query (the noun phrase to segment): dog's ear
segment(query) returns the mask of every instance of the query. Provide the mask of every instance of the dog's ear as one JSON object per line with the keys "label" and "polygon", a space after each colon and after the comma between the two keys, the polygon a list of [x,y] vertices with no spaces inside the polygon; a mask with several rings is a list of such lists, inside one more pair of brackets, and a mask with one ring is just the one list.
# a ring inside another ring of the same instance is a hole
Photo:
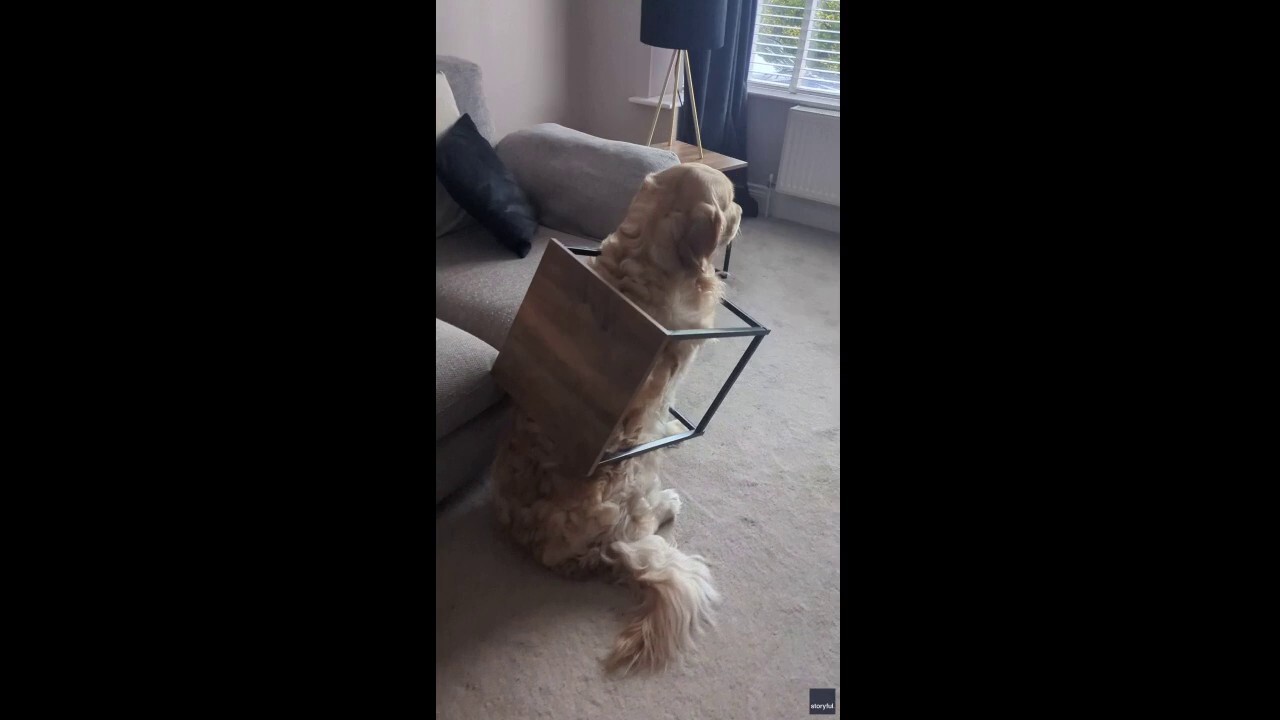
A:
{"label": "dog's ear", "polygon": [[713,254],[716,248],[725,222],[724,214],[716,207],[710,203],[700,202],[689,211],[686,218],[684,235],[679,243],[679,251],[681,260],[691,267],[698,267]]}
{"label": "dog's ear", "polygon": [[651,213],[654,202],[654,195],[659,189],[659,184],[653,172],[643,180],[641,187],[633,198],[632,202],[628,209],[628,213],[619,229],[620,233],[630,238],[636,238],[641,234],[646,217]]}

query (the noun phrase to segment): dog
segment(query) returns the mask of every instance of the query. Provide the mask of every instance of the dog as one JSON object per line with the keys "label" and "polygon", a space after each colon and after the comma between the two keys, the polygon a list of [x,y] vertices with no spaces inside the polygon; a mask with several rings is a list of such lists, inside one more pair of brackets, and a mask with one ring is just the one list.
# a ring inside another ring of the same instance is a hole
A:
{"label": "dog", "polygon": [[[558,475],[553,445],[532,418],[517,410],[510,433],[500,444],[492,469],[495,511],[502,526],[546,567],[569,577],[580,578],[609,572],[642,588],[644,598],[617,639],[604,665],[608,671],[662,670],[692,645],[695,635],[711,622],[711,610],[720,601],[704,557],[685,554],[655,532],[678,515],[682,502],[676,491],[660,487],[660,452],[651,452],[600,467],[588,478]],[[715,310],[725,290],[710,257],[737,235],[743,210],[733,202],[733,186],[723,174],[702,164],[683,164],[645,177],[619,228],[602,242],[600,255],[589,260],[595,271],[662,325],[671,330],[713,327]],[[677,386],[697,352],[697,341],[669,342],[608,443],[606,454],[671,435],[674,422],[665,420]]]}

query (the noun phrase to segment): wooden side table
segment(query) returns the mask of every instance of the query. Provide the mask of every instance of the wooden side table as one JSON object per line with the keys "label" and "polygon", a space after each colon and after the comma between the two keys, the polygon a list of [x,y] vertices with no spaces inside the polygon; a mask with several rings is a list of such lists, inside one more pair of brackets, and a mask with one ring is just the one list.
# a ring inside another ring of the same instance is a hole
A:
{"label": "wooden side table", "polygon": [[679,141],[673,144],[665,143],[655,143],[651,147],[674,151],[682,164],[691,163],[701,163],[720,171],[727,172],[748,167],[748,162],[705,149],[703,151],[704,158],[699,159],[698,146]]}
{"label": "wooden side table", "polygon": [[[600,249],[566,248],[558,239],[550,240],[493,368],[492,377],[555,441],[560,461],[558,472],[586,477],[593,473],[597,467],[702,436],[719,406],[769,330],[723,297],[718,302],[750,327],[720,327],[674,331],[663,327],[576,256],[599,256]],[[630,448],[609,448],[609,442],[631,402],[656,364],[660,355],[671,343],[750,336],[752,341],[710,405],[696,425],[672,406],[668,412],[684,427],[680,432]],[[573,352],[565,352],[560,340],[572,337]]]}
{"label": "wooden side table", "polygon": [[[700,163],[725,173],[745,168],[749,165],[746,161],[704,149],[702,153],[703,157],[699,158],[699,151],[698,146],[679,141],[672,143],[654,143],[651,147],[674,151],[682,164],[693,163]],[[732,244],[732,240],[726,247],[724,267],[719,273],[722,278],[728,275]]]}

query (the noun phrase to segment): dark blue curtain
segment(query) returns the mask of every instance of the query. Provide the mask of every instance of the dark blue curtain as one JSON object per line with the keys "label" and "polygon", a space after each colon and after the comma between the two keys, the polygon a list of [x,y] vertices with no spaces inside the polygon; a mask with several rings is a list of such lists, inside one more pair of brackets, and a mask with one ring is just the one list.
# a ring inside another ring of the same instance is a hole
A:
{"label": "dark blue curtain", "polygon": [[[725,45],[714,51],[689,51],[691,75],[701,129],[702,147],[750,162],[747,153],[747,82],[754,25],[758,0],[729,0],[726,15]],[[691,105],[687,101],[680,111],[677,139],[692,144],[696,142]],[[729,174],[739,188],[738,201],[749,214],[754,215],[755,205],[746,194],[746,170]],[[686,85],[685,98],[690,98]]]}

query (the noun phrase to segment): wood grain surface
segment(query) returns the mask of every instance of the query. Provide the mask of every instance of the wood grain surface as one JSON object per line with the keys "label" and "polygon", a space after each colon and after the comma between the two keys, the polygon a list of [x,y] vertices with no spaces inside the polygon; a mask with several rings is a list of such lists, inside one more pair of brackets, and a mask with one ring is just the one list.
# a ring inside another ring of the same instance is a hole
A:
{"label": "wood grain surface", "polygon": [[674,144],[664,143],[655,143],[651,147],[674,151],[682,164],[691,163],[702,163],[722,172],[726,172],[747,167],[748,163],[742,160],[704,149],[703,153],[704,157],[699,159],[698,146],[680,141],[675,141]]}
{"label": "wood grain surface", "polygon": [[552,437],[566,474],[588,475],[594,469],[625,410],[652,369],[668,339],[665,329],[611,286],[555,238],[549,244],[491,372],[496,382]]}

